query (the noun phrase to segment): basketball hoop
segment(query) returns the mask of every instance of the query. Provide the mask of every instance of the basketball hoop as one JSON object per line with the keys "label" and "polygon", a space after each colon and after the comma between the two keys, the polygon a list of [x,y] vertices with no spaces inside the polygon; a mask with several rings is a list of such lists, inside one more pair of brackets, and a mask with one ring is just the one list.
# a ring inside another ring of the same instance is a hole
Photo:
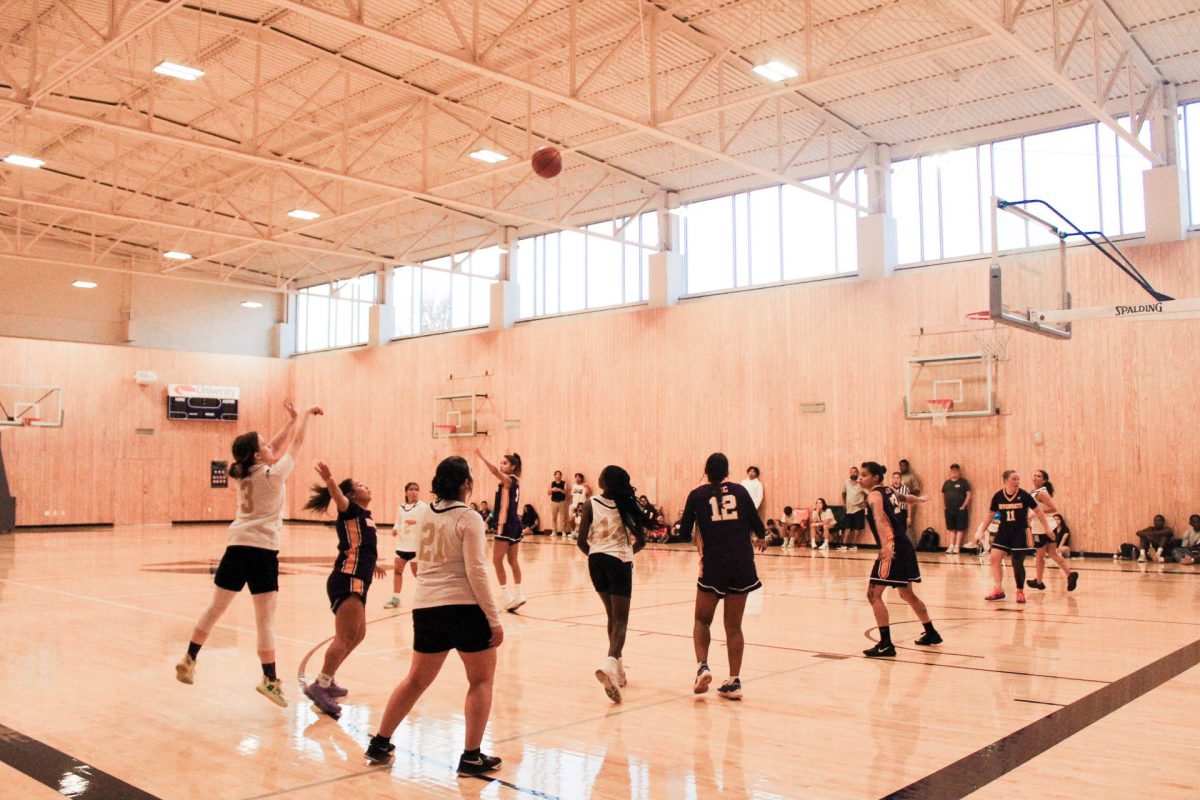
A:
{"label": "basketball hoop", "polygon": [[32,427],[35,423],[40,421],[40,418],[32,417],[22,417],[22,422],[25,427]]}
{"label": "basketball hoop", "polygon": [[968,321],[977,322],[992,322],[990,327],[972,328],[971,333],[980,351],[985,357],[995,361],[1001,361],[1006,359],[1008,345],[1012,332],[1010,328],[1000,325],[993,320],[988,310],[967,313],[965,317]]}
{"label": "basketball hoop", "polygon": [[947,399],[931,399],[927,401],[927,406],[931,416],[932,424],[936,427],[945,427],[948,423],[948,416],[954,405],[953,400]]}
{"label": "basketball hoop", "polygon": [[457,425],[451,424],[434,424],[434,438],[448,438],[457,432]]}

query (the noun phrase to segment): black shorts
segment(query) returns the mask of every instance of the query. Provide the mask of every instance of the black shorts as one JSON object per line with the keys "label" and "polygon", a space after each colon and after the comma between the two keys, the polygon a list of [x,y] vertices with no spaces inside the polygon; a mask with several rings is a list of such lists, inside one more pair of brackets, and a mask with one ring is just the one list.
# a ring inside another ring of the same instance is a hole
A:
{"label": "black shorts", "polygon": [[757,575],[754,563],[733,563],[727,562],[711,563],[701,560],[701,575],[697,582],[698,589],[723,597],[729,594],[744,594],[759,589],[762,585]]}
{"label": "black shorts", "polygon": [[519,544],[523,538],[523,528],[518,524],[507,524],[504,528],[497,531],[495,538],[496,540],[505,541],[515,544]]}
{"label": "black shorts", "polygon": [[1038,533],[1034,535],[1034,544],[1035,548],[1040,548],[1050,544],[1054,544],[1057,545],[1061,543],[1061,535],[1057,533],[1051,534]]}
{"label": "black shorts", "polygon": [[397,558],[407,561],[413,561],[416,557],[416,553],[413,551],[406,551],[396,550],[395,552]]}
{"label": "black shorts", "polygon": [[959,509],[953,510],[947,509],[944,514],[946,531],[967,531],[969,524],[969,516],[968,511]]}
{"label": "black shorts", "polygon": [[589,574],[594,588],[599,593],[629,598],[632,592],[632,577],[633,565],[631,561],[627,562],[615,556],[605,553],[589,554],[588,563]]}
{"label": "black shorts", "polygon": [[327,580],[327,595],[329,599],[331,609],[335,614],[343,602],[350,597],[356,595],[360,597],[365,605],[371,582],[347,573],[333,572]]}
{"label": "black shorts", "polygon": [[850,513],[846,513],[843,518],[842,529],[847,530],[862,531],[865,527],[865,509]]}
{"label": "black shorts", "polygon": [[881,574],[882,562],[878,559],[874,562],[869,582],[874,585],[887,586],[900,588],[921,581],[921,576],[915,550],[911,542],[906,535],[894,537],[893,544],[894,552],[886,575]]}
{"label": "black shorts", "polygon": [[1028,553],[1034,550],[1028,546],[1025,532],[1021,531],[1006,531],[1002,530],[994,535],[992,546],[1003,551],[1013,553]]}
{"label": "black shorts", "polygon": [[481,652],[489,648],[492,634],[490,625],[480,606],[463,604],[417,609],[412,611],[414,633],[413,646],[414,651],[427,654],[433,654],[455,650],[468,653]]}
{"label": "black shorts", "polygon": [[252,595],[278,591],[278,580],[279,568],[277,551],[248,546],[234,545],[226,548],[215,575],[214,582],[217,587],[230,591],[239,592],[248,584]]}

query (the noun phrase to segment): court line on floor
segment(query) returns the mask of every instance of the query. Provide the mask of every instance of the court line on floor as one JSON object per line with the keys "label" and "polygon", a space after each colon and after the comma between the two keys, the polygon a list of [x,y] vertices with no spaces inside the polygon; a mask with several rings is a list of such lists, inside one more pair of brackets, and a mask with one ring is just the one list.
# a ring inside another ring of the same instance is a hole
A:
{"label": "court line on floor", "polygon": [[959,760],[885,796],[884,800],[923,800],[927,798],[962,798],[993,782],[1074,735],[1200,663],[1200,640],[1196,640],[1110,683]]}
{"label": "court line on floor", "polygon": [[62,795],[89,800],[159,800],[159,798],[104,771],[40,741],[0,724],[0,761]]}

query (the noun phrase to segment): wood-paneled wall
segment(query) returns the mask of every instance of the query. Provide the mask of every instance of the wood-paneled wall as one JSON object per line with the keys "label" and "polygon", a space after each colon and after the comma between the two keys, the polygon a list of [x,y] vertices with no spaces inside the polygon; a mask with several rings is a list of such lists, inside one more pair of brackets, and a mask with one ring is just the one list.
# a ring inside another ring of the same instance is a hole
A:
{"label": "wood-paneled wall", "polygon": [[[893,466],[907,457],[936,498],[919,522],[941,524],[939,488],[947,464],[958,461],[977,489],[972,515],[977,522],[1004,468],[1048,470],[1080,548],[1109,551],[1161,511],[1177,529],[1200,510],[1200,471],[1195,458],[1200,399],[1193,376],[1200,361],[1200,321],[1080,323],[1069,343],[1016,333],[999,372],[1000,417],[952,420],[945,430],[903,419],[903,361],[908,355],[971,351],[969,333],[916,337],[919,326],[943,326],[986,304],[986,263],[907,271],[890,279],[797,285],[695,299],[671,309],[627,309],[528,322],[506,332],[466,332],[399,341],[388,346],[310,355],[287,361],[0,339],[4,380],[67,384],[67,428],[0,431],[23,524],[34,524],[44,509],[66,509],[64,523],[112,520],[113,464],[119,458],[170,458],[173,519],[223,518],[232,514],[232,493],[207,489],[208,460],[227,457],[232,428],[215,423],[166,423],[160,385],[144,391],[132,383],[134,369],[156,369],[160,379],[242,386],[244,416],[236,431],[279,424],[278,401],[291,390],[299,402],[320,402],[329,414],[315,422],[291,486],[289,515],[298,517],[315,459],[325,459],[339,476],[351,474],[373,486],[377,520],[391,522],[405,481],[416,480],[426,489],[437,461],[449,453],[520,451],[525,462],[524,497],[547,515],[546,489],[553,469],[595,476],[608,463],[620,464],[674,516],[711,450],[725,450],[738,473],[751,463],[762,468],[768,514],[823,496],[836,503],[847,467],[868,458]],[[1131,248],[1132,258],[1159,288],[1178,297],[1200,296],[1200,241]],[[481,419],[492,435],[472,440],[431,441],[432,397],[473,391],[491,396]],[[1138,300],[1139,289],[1094,254],[1073,255],[1075,305]],[[491,499],[495,481],[480,474],[476,497]],[[801,402],[824,402],[824,414],[799,414]],[[133,427],[155,427],[155,437],[134,437]]]}

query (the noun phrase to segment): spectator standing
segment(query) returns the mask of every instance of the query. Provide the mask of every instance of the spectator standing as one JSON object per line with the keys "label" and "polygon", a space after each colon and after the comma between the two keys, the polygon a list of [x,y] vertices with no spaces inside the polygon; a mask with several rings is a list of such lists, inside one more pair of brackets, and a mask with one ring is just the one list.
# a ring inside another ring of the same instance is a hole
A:
{"label": "spectator standing", "polygon": [[740,483],[746,489],[750,496],[756,510],[760,510],[763,502],[764,494],[764,489],[760,479],[760,469],[756,466],[751,466],[746,469],[747,478]]}
{"label": "spectator standing", "polygon": [[574,476],[574,484],[571,490],[569,511],[571,523],[571,533],[575,534],[581,517],[584,504],[589,500],[593,493],[591,487],[587,484],[584,474],[576,472]]}
{"label": "spectator standing", "polygon": [[866,505],[866,493],[860,485],[858,467],[852,465],[849,475],[842,492],[842,497],[845,508],[845,514],[842,527],[843,531],[843,542],[845,546],[856,545],[858,534],[865,529]]}
{"label": "spectator standing", "polygon": [[553,474],[553,479],[547,491],[551,505],[551,535],[565,535],[569,528],[569,512],[566,485],[561,471],[557,470]]}
{"label": "spectator standing", "polygon": [[[901,494],[905,496],[920,497],[922,493],[922,485],[918,476],[913,472],[907,459],[900,459],[899,468],[901,480]],[[907,534],[914,544],[919,540],[920,532],[916,521],[917,513],[917,506],[908,503]]]}
{"label": "spectator standing", "polygon": [[971,485],[962,475],[960,465],[954,462],[949,468],[948,478],[943,484],[942,490],[944,506],[945,522],[948,540],[946,554],[958,554],[964,541],[969,522],[969,506],[971,495]]}

